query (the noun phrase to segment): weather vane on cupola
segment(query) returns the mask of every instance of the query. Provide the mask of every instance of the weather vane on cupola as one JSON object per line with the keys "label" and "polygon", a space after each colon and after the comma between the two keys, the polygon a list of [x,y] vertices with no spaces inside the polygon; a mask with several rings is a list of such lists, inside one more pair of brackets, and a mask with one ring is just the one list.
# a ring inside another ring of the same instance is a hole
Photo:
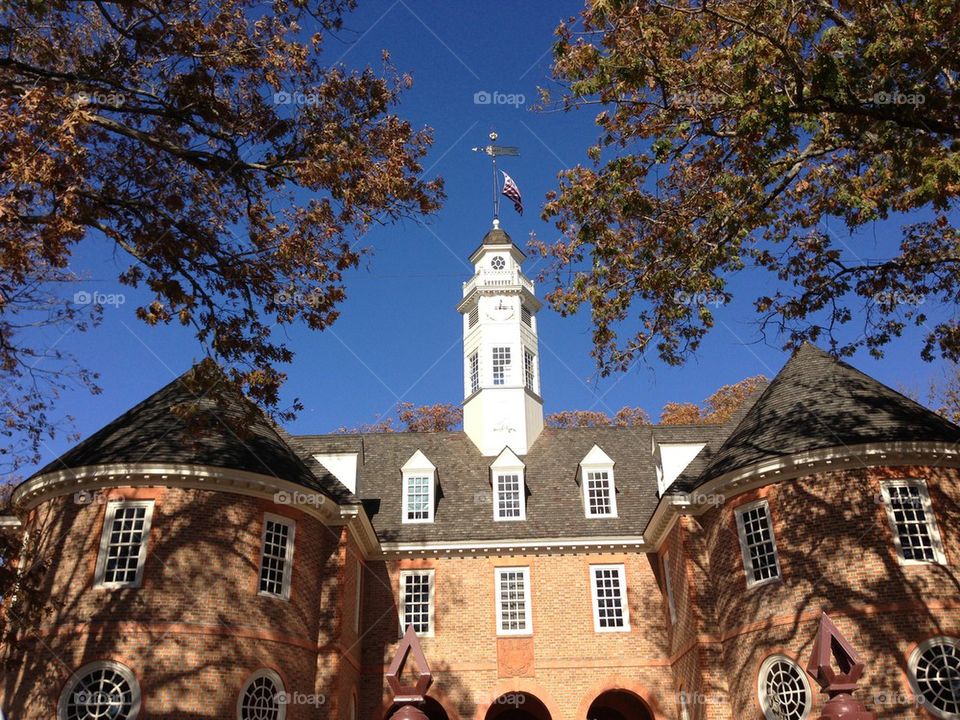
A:
{"label": "weather vane on cupola", "polygon": [[523,211],[521,194],[517,185],[511,177],[504,171],[499,171],[503,176],[503,184],[501,189],[496,165],[498,156],[519,156],[519,148],[512,146],[495,145],[498,135],[494,130],[488,137],[492,143],[482,147],[473,147],[472,151],[484,153],[491,157],[493,174],[493,228],[499,228],[499,215],[500,195],[504,195],[513,202],[515,210],[522,216]]}

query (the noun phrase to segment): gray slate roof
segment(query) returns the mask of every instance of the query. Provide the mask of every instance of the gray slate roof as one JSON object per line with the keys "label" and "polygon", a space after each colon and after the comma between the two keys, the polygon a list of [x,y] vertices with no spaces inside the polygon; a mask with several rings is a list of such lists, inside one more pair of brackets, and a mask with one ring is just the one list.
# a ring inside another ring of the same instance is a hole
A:
{"label": "gray slate roof", "polygon": [[[403,542],[639,535],[657,504],[656,475],[652,441],[655,434],[663,442],[691,442],[703,431],[699,427],[641,427],[627,428],[546,428],[525,457],[526,521],[494,521],[490,467],[495,458],[482,456],[464,432],[371,434],[362,436],[298,436],[295,443],[301,453],[326,453],[347,451],[353,441],[362,454],[358,475],[357,494],[368,509],[381,542]],[[418,449],[437,467],[438,492],[433,524],[403,524],[401,509],[402,493],[401,468]],[[614,462],[618,518],[585,518],[578,465],[596,443]]]}
{"label": "gray slate roof", "polygon": [[[314,472],[290,447],[279,430],[262,411],[242,396],[219,391],[222,374],[206,379],[199,375],[195,366],[38,471],[34,476],[65,469],[121,463],[169,463],[202,465],[253,472],[287,480],[321,492],[334,499],[350,502],[350,493],[314,460],[309,461],[318,472]],[[197,421],[206,429],[201,435],[192,430],[171,408],[197,403]]]}
{"label": "gray slate roof", "polygon": [[960,428],[935,413],[871,377],[810,344],[805,344],[797,350],[732,431],[697,477],[685,472],[668,492],[686,492],[720,475],[755,463],[793,454],[831,447],[852,446],[870,442],[899,441],[938,441],[953,443],[960,441]]}

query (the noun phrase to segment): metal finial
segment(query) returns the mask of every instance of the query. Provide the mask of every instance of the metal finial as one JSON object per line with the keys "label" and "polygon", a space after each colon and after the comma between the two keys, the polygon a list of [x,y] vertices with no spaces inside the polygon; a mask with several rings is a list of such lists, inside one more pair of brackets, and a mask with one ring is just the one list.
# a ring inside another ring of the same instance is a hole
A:
{"label": "metal finial", "polygon": [[491,131],[488,136],[492,143],[484,147],[476,147],[472,148],[473,151],[486,154],[491,157],[493,176],[493,212],[494,228],[499,227],[499,198],[500,192],[499,179],[497,173],[496,161],[498,156],[519,156],[519,148],[512,146],[500,146],[493,144],[498,138],[496,131]]}
{"label": "metal finial", "polygon": [[491,131],[488,136],[491,141],[491,142],[495,142],[497,140],[498,136],[498,135],[495,131]]}

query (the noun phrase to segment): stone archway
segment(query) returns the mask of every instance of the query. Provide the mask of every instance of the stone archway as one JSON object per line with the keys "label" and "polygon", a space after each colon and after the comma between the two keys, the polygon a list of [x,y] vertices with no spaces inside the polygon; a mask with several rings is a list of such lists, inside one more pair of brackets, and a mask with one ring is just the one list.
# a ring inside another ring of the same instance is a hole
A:
{"label": "stone archway", "polygon": [[485,716],[485,720],[552,720],[551,715],[546,705],[531,693],[518,691],[504,693],[495,699],[490,705]]}
{"label": "stone archway", "polygon": [[586,715],[587,720],[653,720],[654,716],[647,704],[637,695],[629,690],[617,689],[613,689],[600,693],[590,705]]}

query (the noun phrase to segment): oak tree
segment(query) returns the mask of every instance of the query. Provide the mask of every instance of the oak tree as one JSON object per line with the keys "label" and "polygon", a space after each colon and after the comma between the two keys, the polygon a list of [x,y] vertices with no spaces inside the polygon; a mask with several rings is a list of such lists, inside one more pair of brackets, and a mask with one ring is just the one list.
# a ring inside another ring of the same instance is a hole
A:
{"label": "oak tree", "polygon": [[292,351],[274,337],[273,328],[298,323],[319,331],[334,322],[345,294],[344,275],[366,252],[359,243],[371,225],[434,212],[442,199],[442,182],[424,179],[421,161],[432,142],[429,129],[416,129],[396,114],[395,105],[412,78],[393,69],[385,53],[383,68],[354,70],[321,61],[328,36],[340,29],[355,0],[279,0],[265,4],[251,0],[10,1],[0,7],[0,383],[7,438],[27,437],[18,460],[34,460],[40,439],[55,428],[51,415],[56,393],[71,378],[95,389],[96,376],[83,357],[73,362],[30,331],[42,324],[82,330],[97,320],[104,304],[96,298],[78,305],[69,286],[79,243],[108,245],[122,267],[119,283],[145,291],[147,298],[134,312],[148,326],[174,323],[190,327],[206,353],[230,368],[229,381],[284,419],[277,396]]}
{"label": "oak tree", "polygon": [[[594,352],[602,373],[625,369],[648,349],[670,364],[683,362],[715,324],[715,307],[732,299],[734,276],[752,272],[753,300],[761,333],[775,332],[790,349],[806,340],[823,342],[841,356],[865,347],[876,356],[911,323],[923,332],[922,358],[960,359],[960,325],[954,312],[960,290],[960,259],[956,201],[960,186],[960,104],[956,100],[960,62],[960,5],[950,0],[898,3],[836,0],[690,3],[665,0],[597,0],[557,29],[553,74],[562,87],[559,102],[545,92],[545,106],[568,110],[595,105],[599,136],[587,153],[593,164],[565,170],[543,213],[562,231],[559,241],[535,245],[553,263],[548,274],[557,283],[547,299],[565,315],[589,305],[594,326]],[[902,222],[902,231],[864,239],[863,226],[889,218]],[[940,303],[949,311],[931,312]]]}

